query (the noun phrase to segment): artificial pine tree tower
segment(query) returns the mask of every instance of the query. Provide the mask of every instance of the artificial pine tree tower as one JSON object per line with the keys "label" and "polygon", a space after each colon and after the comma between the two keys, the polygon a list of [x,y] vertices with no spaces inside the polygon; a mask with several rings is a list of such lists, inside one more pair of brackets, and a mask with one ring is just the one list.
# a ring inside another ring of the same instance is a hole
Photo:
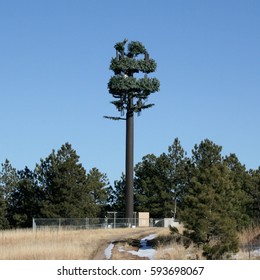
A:
{"label": "artificial pine tree tower", "polygon": [[[111,77],[108,84],[109,93],[116,99],[110,103],[115,105],[121,115],[120,117],[105,117],[114,120],[126,120],[126,166],[125,170],[126,174],[126,218],[128,218],[130,224],[133,218],[134,207],[133,194],[134,152],[133,154],[134,142],[134,113],[138,113],[138,116],[143,109],[149,108],[155,104],[146,104],[148,96],[152,93],[159,91],[160,84],[158,79],[154,78],[148,78],[147,74],[154,72],[157,66],[155,60],[150,59],[149,55],[144,46],[139,41],[133,41],[128,44],[126,53],[125,49],[127,41],[126,38],[123,42],[119,42],[114,46],[116,50],[116,57],[111,59],[110,70],[114,71],[114,76]],[[143,73],[144,77],[135,77],[133,76],[138,73]]]}

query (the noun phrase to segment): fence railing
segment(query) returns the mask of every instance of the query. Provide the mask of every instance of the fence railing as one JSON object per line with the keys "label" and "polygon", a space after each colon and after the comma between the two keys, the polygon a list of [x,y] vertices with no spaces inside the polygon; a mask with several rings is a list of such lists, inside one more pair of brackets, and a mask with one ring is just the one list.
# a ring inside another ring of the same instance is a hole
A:
{"label": "fence railing", "polygon": [[51,230],[74,229],[87,229],[110,228],[116,228],[137,227],[164,227],[164,219],[151,219],[153,218],[145,219],[137,219],[139,218],[130,219],[113,217],[111,218],[33,218],[32,227],[33,225],[33,230],[47,229]]}

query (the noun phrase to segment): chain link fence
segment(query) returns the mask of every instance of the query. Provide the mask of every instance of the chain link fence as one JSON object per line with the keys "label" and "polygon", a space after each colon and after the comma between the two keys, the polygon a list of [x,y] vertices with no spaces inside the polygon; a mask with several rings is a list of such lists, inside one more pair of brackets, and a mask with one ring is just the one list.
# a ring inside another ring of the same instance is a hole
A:
{"label": "chain link fence", "polygon": [[32,227],[33,225],[33,230],[75,230],[82,229],[115,228],[138,227],[163,227],[165,223],[164,224],[164,219],[151,219],[153,218],[145,219],[136,218],[131,219],[121,218],[116,215],[109,215],[108,217],[102,218],[33,218]]}

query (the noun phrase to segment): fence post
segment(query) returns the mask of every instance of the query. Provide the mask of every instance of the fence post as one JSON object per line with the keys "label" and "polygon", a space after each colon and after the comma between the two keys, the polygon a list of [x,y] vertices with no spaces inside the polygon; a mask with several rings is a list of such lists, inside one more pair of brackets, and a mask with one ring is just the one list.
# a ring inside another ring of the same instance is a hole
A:
{"label": "fence post", "polygon": [[86,218],[86,229],[90,228],[89,227],[89,218]]}
{"label": "fence post", "polygon": [[36,231],[36,225],[34,217],[32,220],[32,225],[33,231]]}

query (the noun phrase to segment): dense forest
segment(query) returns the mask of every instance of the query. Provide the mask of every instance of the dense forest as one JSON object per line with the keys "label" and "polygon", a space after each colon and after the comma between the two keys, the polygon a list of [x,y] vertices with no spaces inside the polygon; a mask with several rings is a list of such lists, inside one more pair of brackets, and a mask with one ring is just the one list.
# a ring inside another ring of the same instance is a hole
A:
{"label": "dense forest", "polygon": [[[167,151],[158,156],[151,154],[145,155],[135,167],[134,192],[135,211],[149,211],[152,218],[172,217],[176,208],[176,218],[184,224],[187,230],[186,235],[198,245],[203,244],[205,253],[210,258],[222,256],[226,252],[236,250],[238,245],[236,237],[237,232],[253,225],[259,224],[260,218],[260,167],[256,170],[247,170],[234,153],[227,156],[221,155],[222,147],[207,139],[194,146],[189,157],[177,137],[169,147]],[[79,156],[69,143],[65,143],[58,151],[53,150],[47,158],[40,160],[32,171],[27,166],[22,170],[16,170],[8,160],[1,164],[0,177],[0,229],[32,227],[32,217],[51,218],[64,217],[68,218],[97,217],[104,217],[107,211],[125,212],[125,179],[124,174],[111,186],[106,175],[94,167],[87,172],[79,161]]]}

